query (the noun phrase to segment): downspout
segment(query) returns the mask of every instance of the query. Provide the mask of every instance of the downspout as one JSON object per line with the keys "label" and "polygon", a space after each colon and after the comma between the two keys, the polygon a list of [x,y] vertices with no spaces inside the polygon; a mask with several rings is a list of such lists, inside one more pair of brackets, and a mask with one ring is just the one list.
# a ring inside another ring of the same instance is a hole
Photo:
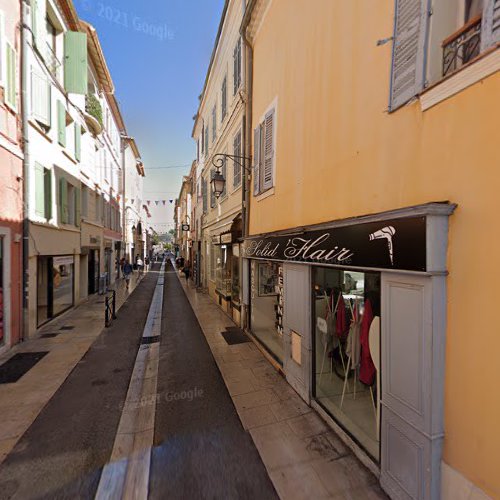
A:
{"label": "downspout", "polygon": [[[121,139],[121,143],[122,179],[122,197],[123,201],[122,218],[122,224],[123,246],[123,251],[122,256],[125,257],[127,256],[127,241],[126,218],[126,204],[125,200],[126,186],[126,181],[125,148],[126,150],[125,143],[126,139],[122,135]],[[121,266],[118,266],[119,271]]]}
{"label": "downspout", "polygon": [[[246,106],[244,118],[245,124],[243,128],[243,136],[244,152],[243,156],[251,159],[252,145],[252,104],[253,82],[253,49],[247,34],[247,28],[256,4],[256,0],[249,0],[242,22],[240,29],[240,33],[243,39],[245,48],[245,77],[247,88],[247,93]],[[243,168],[242,214],[243,230],[243,239],[247,238],[249,234],[249,213],[250,191],[250,181],[251,177],[249,171],[251,164]],[[250,325],[249,320],[249,311],[247,306],[243,300],[243,286],[249,286],[249,283],[242,283],[240,290],[241,318],[241,325],[243,329],[247,329]],[[243,277],[243,267],[246,262],[243,258],[243,252],[240,251],[240,267]]]}
{"label": "downspout", "polygon": [[23,251],[22,263],[23,279],[22,277],[23,289],[23,294],[22,307],[23,311],[22,320],[21,342],[29,337],[29,235],[30,231],[29,222],[29,209],[30,205],[29,201],[30,187],[30,161],[28,131],[28,117],[27,72],[28,42],[27,7],[24,3],[24,0],[20,0],[21,18],[21,104],[22,130],[22,146],[24,155],[23,160],[23,243],[22,247]]}

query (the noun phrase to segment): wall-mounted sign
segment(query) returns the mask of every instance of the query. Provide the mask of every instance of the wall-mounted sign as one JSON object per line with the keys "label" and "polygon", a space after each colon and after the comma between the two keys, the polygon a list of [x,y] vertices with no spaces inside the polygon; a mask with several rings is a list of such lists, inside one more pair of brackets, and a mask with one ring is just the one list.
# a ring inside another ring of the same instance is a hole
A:
{"label": "wall-mounted sign", "polygon": [[189,231],[190,229],[190,225],[188,224],[182,224],[181,226],[181,230],[184,231]]}
{"label": "wall-mounted sign", "polygon": [[211,239],[212,244],[217,245],[221,244],[220,243],[220,236],[218,235],[213,235],[212,234]]}
{"label": "wall-mounted sign", "polygon": [[221,234],[220,237],[221,244],[228,244],[232,243],[232,234],[230,233],[223,233],[225,234]]}
{"label": "wall-mounted sign", "polygon": [[338,265],[371,268],[389,268],[403,270],[426,271],[426,217],[410,217],[376,222],[372,222],[323,230],[306,231],[295,235],[274,236],[250,238],[244,241],[243,255],[248,258],[258,258],[270,260]]}

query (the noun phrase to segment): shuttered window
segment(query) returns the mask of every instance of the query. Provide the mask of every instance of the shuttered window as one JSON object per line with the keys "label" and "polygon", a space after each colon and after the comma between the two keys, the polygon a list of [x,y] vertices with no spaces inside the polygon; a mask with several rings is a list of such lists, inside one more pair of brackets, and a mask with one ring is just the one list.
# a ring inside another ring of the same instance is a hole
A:
{"label": "shuttered window", "polygon": [[253,170],[254,186],[254,195],[257,195],[273,187],[274,183],[275,157],[275,110],[273,107],[265,116],[264,120],[254,131],[254,166]]}
{"label": "shuttered window", "polygon": [[227,76],[225,76],[223,82],[222,81],[221,94],[221,122],[223,121],[227,113]]}
{"label": "shuttered window", "polygon": [[214,143],[216,139],[217,129],[217,108],[216,103],[213,107],[212,112],[212,143]]}
{"label": "shuttered window", "polygon": [[390,111],[394,110],[406,103],[424,89],[425,79],[425,53],[429,20],[428,9],[428,0],[396,0],[396,9],[393,46],[390,97]]}
{"label": "shuttered window", "polygon": [[241,84],[241,38],[239,38],[233,52],[233,95],[237,95],[236,94]]}
{"label": "shuttered window", "polygon": [[32,0],[31,7],[31,12],[32,30],[34,42],[39,52],[43,56],[45,53],[46,29],[46,19],[47,15],[46,10],[46,0]]}
{"label": "shuttered window", "polygon": [[263,171],[262,186],[263,190],[269,189],[273,186],[274,168],[274,118],[275,114],[274,109],[267,113],[264,123],[264,135],[263,133],[264,142],[263,153],[264,151]]}
{"label": "shuttered window", "polygon": [[58,135],[58,142],[61,146],[66,147],[66,110],[64,105],[59,99],[57,102],[57,113]]}
{"label": "shuttered window", "polygon": [[[237,162],[243,161],[239,159],[237,161],[233,161],[233,187],[238,187],[241,183],[241,165]],[[236,135],[233,140],[233,155],[236,157],[242,156],[241,145],[241,130]]]}
{"label": "shuttered window", "polygon": [[204,214],[207,213],[208,209],[207,188],[207,181],[206,179],[202,179],[202,190],[203,208],[203,212]]}
{"label": "shuttered window", "polygon": [[205,155],[208,155],[208,150],[209,138],[208,133],[209,135],[209,131],[208,122],[207,125],[205,127],[204,139],[205,141]]}
{"label": "shuttered window", "polygon": [[44,172],[45,170],[43,166],[35,162],[35,211],[37,215],[41,216],[45,216],[45,183]]}
{"label": "shuttered window", "polygon": [[60,222],[64,224],[68,223],[69,210],[68,209],[68,197],[67,182],[65,178],[59,178],[59,212]]}
{"label": "shuttered window", "polygon": [[5,86],[6,71],[6,67],[5,56],[3,49],[5,42],[5,16],[4,12],[0,10],[0,84]]}
{"label": "shuttered window", "polygon": [[82,160],[81,159],[81,131],[82,133],[81,125],[77,123],[76,122],[74,127],[75,137],[75,159],[78,161]]}
{"label": "shuttered window", "polygon": [[485,5],[484,6],[482,24],[481,33],[482,31],[482,42],[481,49],[485,50],[500,42],[500,0],[484,0]]}
{"label": "shuttered window", "polygon": [[15,50],[10,43],[6,43],[6,75],[5,102],[9,107],[15,111],[17,111],[17,54]]}
{"label": "shuttered window", "polygon": [[88,74],[87,51],[87,37],[85,33],[67,31],[64,35],[64,85],[67,92],[77,94],[86,95],[88,90]]}
{"label": "shuttered window", "polygon": [[32,68],[31,75],[31,109],[33,118],[44,126],[49,127],[51,126],[51,86],[47,77],[41,74],[34,68]]}
{"label": "shuttered window", "polygon": [[[212,185],[211,181],[210,184],[210,207],[213,208],[215,207],[215,194]],[[212,169],[210,172],[210,180],[212,181],[213,179],[215,174],[215,170]]]}
{"label": "shuttered window", "polygon": [[254,157],[253,176],[254,192],[254,196],[260,194],[260,181],[261,159],[261,125],[259,124],[254,131]]}

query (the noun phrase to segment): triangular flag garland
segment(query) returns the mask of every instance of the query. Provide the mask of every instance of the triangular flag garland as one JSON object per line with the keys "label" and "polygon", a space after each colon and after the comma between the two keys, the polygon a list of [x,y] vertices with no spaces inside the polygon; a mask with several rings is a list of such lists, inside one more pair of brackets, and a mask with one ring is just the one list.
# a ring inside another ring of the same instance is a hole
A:
{"label": "triangular flag garland", "polygon": [[150,205],[150,200],[147,200],[147,205]]}
{"label": "triangular flag garland", "polygon": [[159,202],[157,199],[155,202],[156,207],[157,205],[158,207]]}
{"label": "triangular flag garland", "polygon": [[165,206],[166,202],[166,200],[162,200],[163,205]]}

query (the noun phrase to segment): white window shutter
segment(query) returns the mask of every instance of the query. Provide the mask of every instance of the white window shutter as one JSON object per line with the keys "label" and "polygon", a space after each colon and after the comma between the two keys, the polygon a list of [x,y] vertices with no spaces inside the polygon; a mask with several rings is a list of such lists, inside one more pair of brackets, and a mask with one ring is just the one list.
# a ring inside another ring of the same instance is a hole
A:
{"label": "white window shutter", "polygon": [[47,15],[46,8],[46,0],[36,0],[32,2],[32,28],[34,36],[34,41],[41,55],[45,55],[46,51],[46,29],[47,31],[46,22]]}
{"label": "white window shutter", "polygon": [[275,110],[273,109],[266,114],[264,125],[264,150],[263,173],[263,180],[262,182],[263,190],[267,190],[273,186],[274,170],[274,142]]}
{"label": "white window shutter", "polygon": [[429,0],[396,0],[396,10],[394,31],[391,80],[390,107],[391,111],[401,106],[423,90],[425,81],[425,52],[427,40],[428,22],[428,8]]}
{"label": "white window shutter", "polygon": [[500,0],[485,0],[482,19],[481,38],[481,52],[491,47],[500,42]]}
{"label": "white window shutter", "polygon": [[49,81],[45,76],[38,74],[32,67],[31,78],[31,106],[33,118],[43,124],[50,127],[51,123],[50,110],[51,110],[50,101],[51,90]]}
{"label": "white window shutter", "polygon": [[254,195],[258,195],[260,192],[260,163],[261,165],[260,156],[260,145],[261,131],[261,127],[259,124],[254,131],[254,164],[253,171]]}

